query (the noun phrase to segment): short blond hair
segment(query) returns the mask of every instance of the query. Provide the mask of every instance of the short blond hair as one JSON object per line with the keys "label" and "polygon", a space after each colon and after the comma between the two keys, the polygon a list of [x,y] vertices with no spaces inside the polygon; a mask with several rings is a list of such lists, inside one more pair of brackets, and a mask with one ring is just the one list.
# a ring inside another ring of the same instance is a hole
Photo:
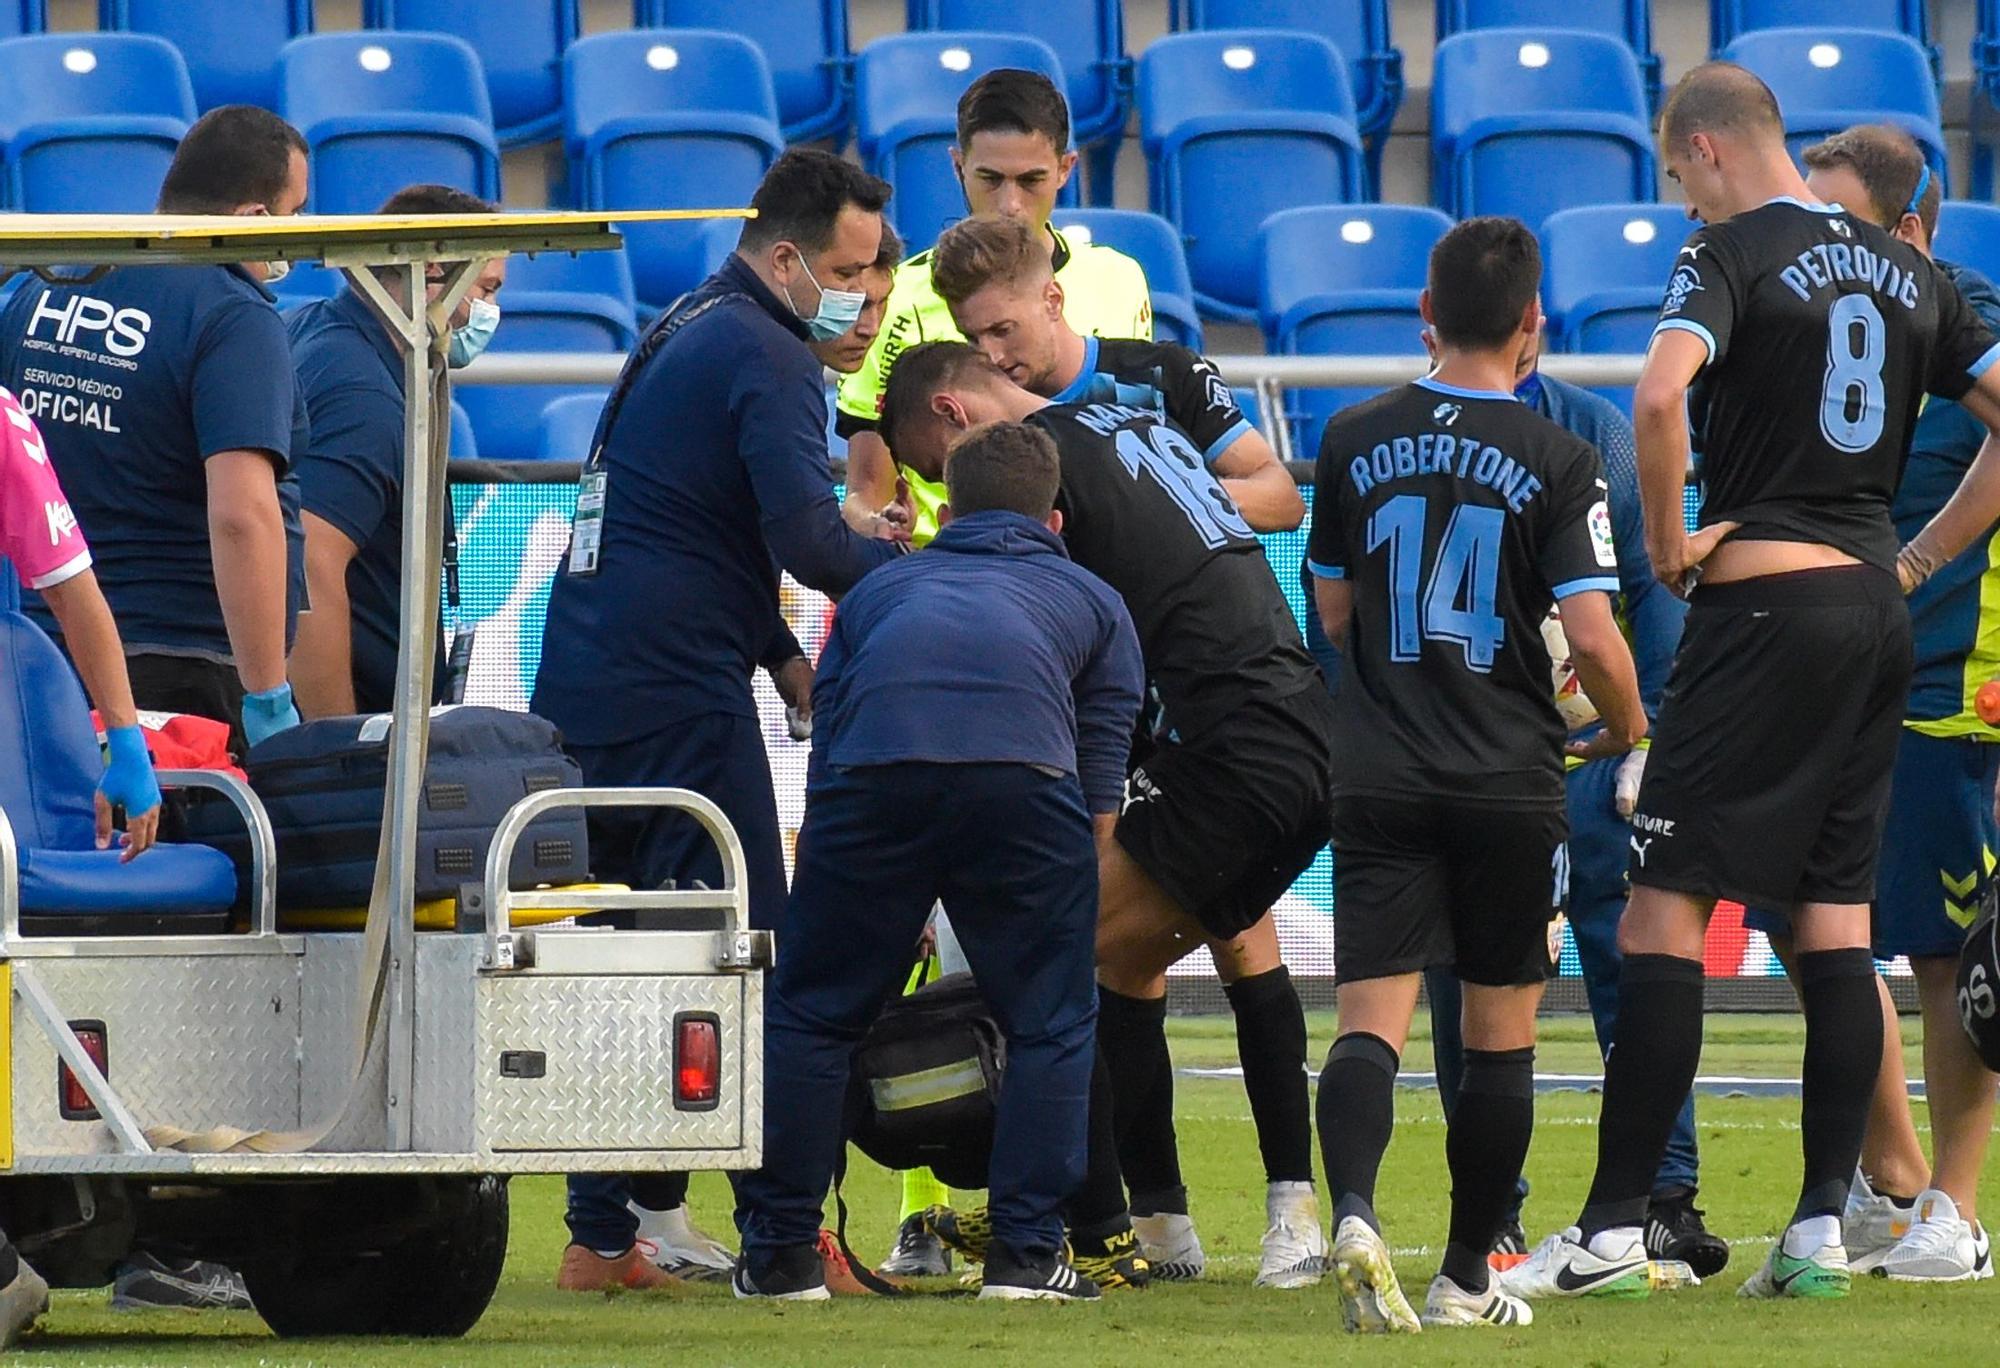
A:
{"label": "short blond hair", "polygon": [[1050,273],[1050,258],[1039,229],[1026,221],[1001,218],[969,218],[951,227],[938,239],[932,258],[932,284],[948,305],[959,305],[990,284],[999,281],[1021,284]]}

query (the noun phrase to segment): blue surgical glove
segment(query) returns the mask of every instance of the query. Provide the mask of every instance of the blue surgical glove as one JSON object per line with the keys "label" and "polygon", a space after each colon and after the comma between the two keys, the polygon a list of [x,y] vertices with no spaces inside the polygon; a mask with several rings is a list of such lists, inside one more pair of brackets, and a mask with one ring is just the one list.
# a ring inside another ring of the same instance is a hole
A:
{"label": "blue surgical glove", "polygon": [[275,688],[245,695],[242,708],[243,729],[248,743],[253,747],[274,734],[299,725],[301,720],[293,699],[293,691],[288,682]]}
{"label": "blue surgical glove", "polygon": [[140,817],[158,807],[161,802],[161,793],[155,777],[153,765],[141,729],[136,725],[111,728],[106,735],[110,760],[97,788],[111,806],[123,808],[128,819]]}

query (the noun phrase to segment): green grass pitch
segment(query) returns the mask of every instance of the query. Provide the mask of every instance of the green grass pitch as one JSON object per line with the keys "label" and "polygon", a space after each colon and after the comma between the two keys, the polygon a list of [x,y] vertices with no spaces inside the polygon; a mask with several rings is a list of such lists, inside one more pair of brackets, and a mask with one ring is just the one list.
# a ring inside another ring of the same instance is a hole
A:
{"label": "green grass pitch", "polygon": [[[1785,1218],[1793,1201],[1798,1148],[1796,1101],[1706,1097],[1697,1105],[1709,1223],[1736,1245],[1730,1269],[1707,1285],[1634,1303],[1536,1303],[1536,1324],[1520,1330],[1466,1330],[1379,1341],[1345,1336],[1332,1286],[1283,1294],[1251,1290],[1262,1218],[1262,1178],[1244,1096],[1236,1081],[1182,1079],[1177,1122],[1195,1213],[1212,1261],[1206,1283],[1115,1295],[1096,1307],[994,1306],[951,1295],[774,1309],[737,1305],[724,1287],[654,1297],[580,1298],[551,1289],[563,1237],[558,1179],[516,1180],[511,1258],[497,1300],[471,1336],[459,1342],[277,1342],[249,1313],[109,1313],[104,1292],[60,1292],[41,1330],[12,1356],[23,1365],[354,1365],[594,1368],[598,1365],[1137,1365],[1436,1364],[1496,1361],[1566,1365],[1961,1362],[1991,1358],[2000,1282],[1925,1289],[1863,1279],[1845,1303],[1747,1304],[1733,1295]],[[1447,1200],[1441,1113],[1434,1092],[1403,1091],[1379,1202],[1407,1291],[1419,1302],[1443,1238]],[[1539,1101],[1527,1221],[1532,1238],[1573,1218],[1593,1162],[1596,1096],[1548,1094]],[[1792,1017],[1711,1017],[1704,1073],[1797,1077],[1799,1030]],[[893,1230],[895,1191],[889,1178],[862,1161],[854,1166],[852,1235],[864,1256],[880,1256]],[[1175,1021],[1176,1058],[1183,1066],[1234,1064],[1233,1036],[1226,1017]],[[1539,1064],[1547,1072],[1590,1072],[1596,1060],[1586,1020],[1548,1020]],[[693,1190],[697,1221],[720,1234],[729,1228],[729,1191],[720,1175],[700,1175]],[[1315,1014],[1311,1024],[1316,1055],[1330,1040],[1332,1019]],[[1410,1067],[1429,1068],[1427,1044],[1412,1042]],[[1905,1036],[1915,1065],[1916,1021],[1905,1020]]]}

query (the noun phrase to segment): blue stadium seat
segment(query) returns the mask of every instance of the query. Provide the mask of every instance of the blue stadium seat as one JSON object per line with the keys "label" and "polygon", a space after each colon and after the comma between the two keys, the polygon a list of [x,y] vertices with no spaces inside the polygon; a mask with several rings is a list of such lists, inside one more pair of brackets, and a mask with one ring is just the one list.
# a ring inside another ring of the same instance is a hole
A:
{"label": "blue stadium seat", "polygon": [[198,0],[99,0],[99,25],[102,30],[151,33],[176,45],[187,63],[198,107],[204,111],[224,104],[245,103],[274,109],[278,101],[277,64],[280,51],[291,38],[314,30],[313,0],[236,0],[230,4],[202,3]]}
{"label": "blue stadium seat", "polygon": [[1084,148],[1122,133],[1127,112],[1126,93],[1131,63],[1125,52],[1121,0],[913,0],[914,28],[941,31],[1018,32],[1047,42],[1065,71],[1074,145]]}
{"label": "blue stadium seat", "polygon": [[1567,28],[1599,33],[1621,38],[1640,60],[1650,105],[1657,108],[1661,91],[1661,61],[1653,49],[1649,0],[1437,0],[1436,29],[1439,40],[1462,31],[1486,28]]}
{"label": "blue stadium seat", "polygon": [[1945,260],[1968,266],[1996,281],[2000,281],[2000,207],[1989,203],[1952,200],[1941,204],[1936,247],[1939,256]]}
{"label": "blue stadium seat", "polygon": [[[734,207],[744,205],[783,146],[768,69],[757,47],[737,34],[705,30],[637,31],[597,34],[573,45],[565,59],[565,141],[583,206],[601,208]],[[700,223],[635,224],[625,231],[638,300],[652,309],[663,307],[705,277]]]}
{"label": "blue stadium seat", "polygon": [[470,417],[456,398],[450,402],[450,419],[448,457],[458,459],[476,459],[479,455],[476,436]]}
{"label": "blue stadium seat", "polygon": [[1348,202],[1366,198],[1368,181],[1343,60],[1331,42],[1314,34],[1258,30],[1219,30],[1172,35],[1154,42],[1140,59],[1137,85],[1142,139],[1150,164],[1152,206],[1183,233],[1198,306],[1209,316],[1244,322],[1255,316],[1259,287],[1254,227],[1274,212],[1304,205]]}
{"label": "blue stadium seat", "polygon": [[[1332,42],[1345,58],[1359,130],[1377,151],[1394,120],[1403,96],[1402,53],[1391,44],[1388,0],[1189,0],[1184,25],[1192,30],[1270,28],[1317,33]],[[1379,172],[1379,161],[1370,170]]]}
{"label": "blue stadium seat", "polygon": [[[508,4],[468,3],[464,0],[364,0],[364,21],[369,28],[448,33],[466,41],[478,55],[489,93],[492,120],[502,145],[519,146],[550,139],[561,125],[561,54],[577,38],[580,24],[578,0],[512,0]],[[169,5],[187,0],[158,0]]]}
{"label": "blue stadium seat", "polygon": [[609,391],[600,387],[589,391],[572,393],[550,401],[542,408],[537,459],[549,461],[581,462],[585,460]]}
{"label": "blue stadium seat", "polygon": [[718,219],[703,222],[699,229],[703,279],[720,269],[737,247],[743,227],[742,221],[734,219]]}
{"label": "blue stadium seat", "polygon": [[17,847],[20,907],[25,920],[89,922],[91,930],[115,930],[120,919],[212,919],[228,912],[238,897],[235,864],[220,851],[201,845],[159,844],[138,861],[124,862],[118,849],[96,849],[92,796],[104,764],[83,691],[63,653],[28,618],[12,611],[0,613],[0,664],[7,686],[0,689],[0,806]]}
{"label": "blue stadium seat", "polygon": [[1888,123],[1904,128],[1922,145],[1937,177],[1948,175],[1939,98],[1928,54],[1914,39],[1895,33],[1818,26],[1760,30],[1738,36],[1721,54],[1758,74],[1773,89],[1785,121],[1788,144],[1796,156],[1811,144],[1857,123]]}
{"label": "blue stadium seat", "polygon": [[1898,32],[1928,46],[1929,28],[1925,0],[1710,0],[1710,50],[1718,53],[1743,33],[1770,28],[1805,27],[1835,27]]}
{"label": "blue stadium seat", "polygon": [[851,119],[848,78],[852,61],[849,48],[846,0],[757,0],[749,5],[739,0],[635,0],[635,22],[642,27],[698,28],[736,32],[758,44],[769,66],[784,137],[789,142],[812,141],[830,137],[842,142]]}
{"label": "blue stadium seat", "polygon": [[1437,49],[1432,90],[1432,193],[1438,205],[1457,217],[1502,213],[1535,225],[1555,211],[1582,204],[1652,200],[1655,196],[1655,160],[1643,79],[1634,53],[1623,41],[1605,35],[1566,30],[1492,29],[1463,32],[1443,40]]}
{"label": "blue stadium seat", "polygon": [[[1056,53],[1038,39],[1008,33],[909,33],[869,43],[856,61],[855,92],[858,150],[864,166],[896,187],[887,212],[912,253],[927,249],[943,229],[966,214],[963,193],[950,159],[956,136],[956,104],[975,78],[995,68],[1010,67],[1042,71],[1061,89],[1067,85]],[[1061,202],[1076,204],[1074,177]]]}
{"label": "blue stadium seat", "polygon": [[0,38],[12,37],[40,33],[46,29],[46,0],[0,0]]}
{"label": "blue stadium seat", "polygon": [[[637,327],[630,267],[623,253],[585,253],[574,256],[549,251],[533,257],[518,255],[510,258],[506,283],[499,297],[503,319],[490,347],[491,352],[626,353],[637,341]],[[485,459],[533,460],[541,455],[542,412],[552,399],[585,392],[585,387],[464,385],[455,392],[477,436],[479,450]],[[602,387],[587,387],[602,400]]]}
{"label": "blue stadium seat", "polygon": [[476,53],[462,40],[440,33],[352,32],[304,36],[288,43],[281,56],[281,112],[305,136],[313,157],[309,211],[320,213],[373,213],[394,192],[417,182],[444,183],[494,201],[500,198],[500,165],[486,85]]}
{"label": "blue stadium seat", "polygon": [[1602,353],[1642,353],[1647,347],[1678,251],[1693,227],[1679,207],[1664,205],[1606,205],[1573,208],[1552,215],[1540,229],[1544,258],[1543,305],[1549,319],[1548,346],[1553,350]]}
{"label": "blue stadium seat", "polygon": [[171,44],[154,36],[130,34],[54,34],[0,40],[0,160],[5,164],[5,186],[0,201],[13,210],[37,212],[150,212],[176,147],[197,112],[185,64]]}
{"label": "blue stadium seat", "polygon": [[[1274,214],[1264,221],[1257,235],[1260,270],[1259,312],[1270,350],[1282,354],[1333,355],[1412,355],[1421,351],[1418,297],[1425,284],[1430,249],[1452,225],[1446,214],[1428,207],[1385,205],[1303,207]],[[1289,419],[1294,423],[1296,449],[1302,457],[1313,457],[1327,416],[1370,395],[1373,390],[1338,388],[1289,391]]]}
{"label": "blue stadium seat", "polygon": [[1094,242],[1117,249],[1134,258],[1144,271],[1152,298],[1155,336],[1201,350],[1202,328],[1193,298],[1193,287],[1181,238],[1174,226],[1156,215],[1139,211],[1111,209],[1058,209],[1053,222],[1074,241]]}

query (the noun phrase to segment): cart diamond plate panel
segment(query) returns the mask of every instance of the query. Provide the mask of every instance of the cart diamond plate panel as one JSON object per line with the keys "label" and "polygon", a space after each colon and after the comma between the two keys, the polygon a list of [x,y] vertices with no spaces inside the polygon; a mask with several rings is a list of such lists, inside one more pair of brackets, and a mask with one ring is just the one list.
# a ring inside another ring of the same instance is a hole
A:
{"label": "cart diamond plate panel", "polygon": [[[109,1078],[142,1127],[165,1123],[197,1131],[225,1123],[250,1129],[292,1130],[300,1125],[300,961],[291,955],[45,959],[33,961],[33,969],[67,1021],[102,1020],[107,1030]],[[14,1002],[12,1021],[15,1142],[22,1169],[33,1155],[103,1154],[116,1149],[110,1131],[99,1121],[63,1121],[58,1110],[55,1050],[23,1005]]]}
{"label": "cart diamond plate panel", "polygon": [[[748,975],[591,977],[490,976],[480,981],[477,1069],[482,1148],[494,1151],[705,1149],[741,1148],[744,1132],[745,1051],[751,1043],[745,1022]],[[673,1099],[673,1019],[681,1012],[713,1013],[720,1025],[722,1093],[711,1110],[678,1110]],[[546,1063],[542,1077],[502,1076],[502,1054],[537,1051]]]}

